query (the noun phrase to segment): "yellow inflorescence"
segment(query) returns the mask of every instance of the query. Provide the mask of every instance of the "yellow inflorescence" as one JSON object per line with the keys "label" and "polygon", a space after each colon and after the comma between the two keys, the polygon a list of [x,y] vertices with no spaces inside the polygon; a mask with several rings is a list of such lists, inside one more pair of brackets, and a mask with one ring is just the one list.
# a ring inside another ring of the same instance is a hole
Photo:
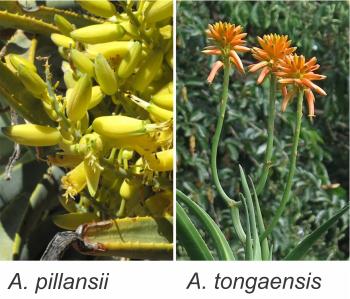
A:
{"label": "yellow inflorescence", "polygon": [[[60,32],[51,35],[51,40],[57,47],[63,59],[62,68],[64,75],[61,81],[65,83],[67,89],[63,92],[57,88],[59,82],[51,82],[54,78],[50,72],[49,60],[45,64],[45,78],[40,76],[34,63],[26,58],[15,54],[9,54],[6,58],[7,65],[19,78],[27,90],[42,104],[54,123],[51,127],[32,124],[16,125],[2,129],[5,134],[19,144],[30,146],[53,146],[56,153],[47,156],[48,163],[64,168],[68,171],[62,179],[63,202],[73,201],[75,213],[92,213],[101,218],[108,217],[158,216],[171,214],[173,154],[172,143],[173,95],[172,56],[172,0],[136,1],[133,5],[121,3],[116,9],[116,2],[104,0],[90,0],[78,2],[82,8],[100,18],[108,18],[102,23],[79,28],[79,24],[72,24],[63,16],[56,14],[53,20]],[[126,11],[120,12],[121,6]]]}

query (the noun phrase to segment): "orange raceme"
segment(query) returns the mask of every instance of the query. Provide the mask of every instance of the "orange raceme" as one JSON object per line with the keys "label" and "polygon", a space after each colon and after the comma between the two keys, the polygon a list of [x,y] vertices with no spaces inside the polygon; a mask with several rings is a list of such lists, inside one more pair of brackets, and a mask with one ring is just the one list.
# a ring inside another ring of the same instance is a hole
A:
{"label": "orange raceme", "polygon": [[290,47],[291,43],[291,40],[289,40],[287,35],[270,34],[268,35],[264,35],[263,38],[259,37],[257,38],[261,48],[255,47],[252,48],[252,56],[260,62],[249,66],[249,72],[254,72],[262,69],[257,81],[258,84],[261,84],[269,73],[275,71],[280,59],[292,53],[296,50],[296,47]]}
{"label": "orange raceme", "polygon": [[[244,33],[242,26],[233,24],[226,22],[217,22],[212,25],[208,24],[208,28],[206,31],[208,39],[212,44],[205,48],[202,52],[209,55],[221,55],[229,58],[230,60],[236,67],[241,73],[244,73],[244,68],[241,60],[237,53],[238,52],[247,52],[251,50],[247,47],[243,46],[245,42],[244,38],[246,37],[247,33]],[[213,66],[212,70],[208,78],[208,82],[211,83],[219,69],[224,65],[216,62]]]}
{"label": "orange raceme", "polygon": [[[289,102],[296,94],[298,89],[303,89],[306,96],[309,112],[310,117],[316,116],[314,114],[314,95],[312,90],[316,91],[319,95],[325,96],[326,92],[321,88],[312,82],[316,80],[324,80],[326,76],[314,73],[315,70],[319,69],[320,65],[317,62],[316,56],[307,61],[306,61],[304,56],[300,55],[292,54],[293,55],[288,55],[279,61],[278,70],[274,74],[280,79],[278,80],[284,87],[284,91],[283,93],[284,97],[282,105],[282,111],[284,111]],[[287,85],[292,86],[292,90],[288,91],[286,87]]]}

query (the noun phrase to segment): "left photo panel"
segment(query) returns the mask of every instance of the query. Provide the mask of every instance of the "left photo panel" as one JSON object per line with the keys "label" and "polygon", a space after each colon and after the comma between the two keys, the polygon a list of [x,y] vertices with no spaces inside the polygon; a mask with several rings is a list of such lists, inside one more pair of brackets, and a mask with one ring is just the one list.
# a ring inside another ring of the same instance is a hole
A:
{"label": "left photo panel", "polygon": [[173,0],[142,1],[72,0],[35,3],[37,1],[0,1],[0,260],[173,260],[173,118]]}

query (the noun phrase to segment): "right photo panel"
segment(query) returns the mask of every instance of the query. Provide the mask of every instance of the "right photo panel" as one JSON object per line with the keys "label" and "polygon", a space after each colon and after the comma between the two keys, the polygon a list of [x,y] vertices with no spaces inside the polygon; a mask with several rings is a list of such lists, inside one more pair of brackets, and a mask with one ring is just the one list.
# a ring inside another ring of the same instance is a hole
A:
{"label": "right photo panel", "polygon": [[176,129],[177,169],[176,214],[177,260],[349,260],[349,93],[348,86],[349,64],[349,6],[348,2],[298,1],[182,1],[177,4],[176,66],[177,70],[176,96],[177,122]]}

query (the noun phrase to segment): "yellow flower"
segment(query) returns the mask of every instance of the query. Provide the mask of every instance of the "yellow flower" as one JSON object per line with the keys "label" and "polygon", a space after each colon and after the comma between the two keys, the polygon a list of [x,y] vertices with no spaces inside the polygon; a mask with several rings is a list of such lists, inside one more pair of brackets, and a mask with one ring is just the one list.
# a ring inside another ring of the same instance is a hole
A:
{"label": "yellow flower", "polygon": [[[224,56],[229,57],[230,61],[234,64],[241,73],[244,73],[243,65],[241,60],[237,53],[238,52],[247,52],[251,50],[247,47],[243,46],[245,42],[244,38],[246,37],[247,33],[243,33],[243,29],[240,25],[236,26],[237,25],[225,22],[218,22],[212,25],[210,23],[206,32],[209,40],[212,44],[204,49],[202,52],[209,55],[220,55]],[[210,74],[207,80],[210,84],[212,82],[215,76],[218,71],[224,64],[220,61],[216,61],[213,66]]]}
{"label": "yellow flower", "polygon": [[73,198],[80,192],[85,188],[87,182],[86,179],[86,174],[84,168],[84,162],[82,162],[79,164],[64,176],[62,177],[61,182],[62,188],[65,190],[64,197],[69,198]]}
{"label": "yellow flower", "polygon": [[278,66],[279,60],[295,51],[297,47],[290,47],[291,43],[291,40],[288,40],[288,36],[286,35],[268,34],[270,35],[264,35],[263,38],[259,37],[257,38],[261,48],[253,47],[251,51],[254,58],[260,62],[249,66],[249,72],[254,72],[258,70],[262,69],[257,81],[258,84],[261,84],[268,74],[272,71],[272,72],[276,71],[276,67]]}
{"label": "yellow flower", "polygon": [[[278,80],[283,86],[283,94],[282,111],[285,111],[289,101],[298,93],[298,89],[302,89],[305,93],[308,106],[309,113],[309,117],[314,117],[314,95],[312,90],[316,91],[319,95],[325,96],[326,92],[321,88],[312,82],[314,80],[324,80],[326,76],[314,73],[315,70],[319,69],[320,65],[315,63],[317,63],[316,57],[311,58],[309,61],[306,61],[304,56],[300,55],[292,54],[293,55],[288,55],[279,61],[278,70],[275,74],[280,79]],[[287,85],[292,86],[292,90],[290,91],[287,90]]]}

